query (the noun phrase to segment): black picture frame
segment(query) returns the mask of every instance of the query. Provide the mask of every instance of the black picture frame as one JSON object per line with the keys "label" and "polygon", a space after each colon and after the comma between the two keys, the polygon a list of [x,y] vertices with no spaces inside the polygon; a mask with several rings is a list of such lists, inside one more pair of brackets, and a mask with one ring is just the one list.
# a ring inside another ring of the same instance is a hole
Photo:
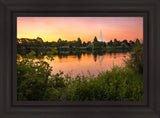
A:
{"label": "black picture frame", "polygon": [[[115,118],[119,117],[126,118],[156,118],[160,117],[160,85],[159,87],[160,79],[160,75],[159,71],[160,63],[160,52],[159,54],[160,46],[160,0],[111,0],[113,1],[105,0],[87,0],[83,1],[67,0],[14,0],[0,0],[0,118],[42,118],[81,118],[81,117],[86,118],[90,117],[93,118]],[[16,16],[103,16],[143,16],[144,18],[144,73],[144,101],[140,102],[126,102],[122,101],[116,102],[102,102],[98,101],[94,102],[62,102],[28,101],[17,101],[16,98],[16,32]]]}

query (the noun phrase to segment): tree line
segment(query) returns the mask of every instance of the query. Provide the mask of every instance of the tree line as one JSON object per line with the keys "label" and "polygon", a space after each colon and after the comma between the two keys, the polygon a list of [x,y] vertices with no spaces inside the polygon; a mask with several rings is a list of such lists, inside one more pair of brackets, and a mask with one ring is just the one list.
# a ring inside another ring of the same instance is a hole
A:
{"label": "tree line", "polygon": [[78,39],[73,41],[61,40],[63,39],[59,38],[56,43],[56,41],[48,42],[49,41],[45,42],[41,39],[43,38],[37,37],[36,39],[22,38],[17,38],[17,53],[20,55],[25,56],[31,52],[34,52],[36,55],[36,57],[46,55],[51,55],[58,54],[63,51],[75,51],[79,52],[79,51],[83,52],[90,51],[96,51],[100,52],[101,51],[114,52],[118,51],[121,52],[126,51],[130,51],[131,47],[137,42],[141,43],[140,42],[140,41],[137,37],[136,41],[129,40],[131,41],[126,40],[120,41],[115,38],[114,41],[110,40],[110,41],[106,43],[107,42],[100,42],[98,41],[96,35],[92,42],[90,41],[86,41],[88,42],[83,41],[79,38],[76,38]]}

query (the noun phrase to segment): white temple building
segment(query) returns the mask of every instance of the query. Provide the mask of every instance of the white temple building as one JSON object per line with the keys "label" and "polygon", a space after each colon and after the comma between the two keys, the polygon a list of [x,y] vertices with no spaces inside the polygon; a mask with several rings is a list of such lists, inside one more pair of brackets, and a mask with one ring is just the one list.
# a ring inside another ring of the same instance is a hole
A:
{"label": "white temple building", "polygon": [[101,42],[105,42],[107,44],[109,42],[104,40],[102,35],[102,31],[100,31],[100,35],[98,41]]}

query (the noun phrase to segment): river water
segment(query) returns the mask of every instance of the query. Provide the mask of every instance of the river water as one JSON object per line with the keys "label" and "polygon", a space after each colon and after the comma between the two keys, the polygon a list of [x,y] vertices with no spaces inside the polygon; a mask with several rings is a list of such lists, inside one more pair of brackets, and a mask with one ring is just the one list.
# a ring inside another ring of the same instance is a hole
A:
{"label": "river water", "polygon": [[129,53],[106,53],[102,55],[86,54],[76,55],[72,55],[62,56],[56,55],[54,56],[54,60],[52,61],[48,61],[49,65],[53,67],[52,70],[51,74],[55,74],[59,72],[60,70],[64,72],[64,74],[69,74],[69,72],[72,77],[76,77],[78,75],[83,75],[87,76],[92,75],[97,76],[100,72],[104,71],[111,70],[114,65],[120,66],[124,66],[125,65],[123,60],[128,58],[129,57]]}

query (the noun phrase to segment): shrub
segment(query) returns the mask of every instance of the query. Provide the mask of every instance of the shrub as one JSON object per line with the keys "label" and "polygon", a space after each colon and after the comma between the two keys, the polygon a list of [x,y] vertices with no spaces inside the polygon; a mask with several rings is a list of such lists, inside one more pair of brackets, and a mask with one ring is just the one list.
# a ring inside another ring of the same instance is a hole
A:
{"label": "shrub", "polygon": [[36,61],[36,62],[31,59],[23,59],[22,61],[18,60],[17,63],[17,95],[17,99],[20,100],[42,100],[46,90],[48,78],[49,74],[50,76],[51,68],[47,62],[43,61]]}
{"label": "shrub", "polygon": [[133,69],[134,72],[139,73],[143,73],[143,44],[140,43],[138,39],[137,39],[136,43],[134,45],[133,44],[131,49],[130,58],[128,60],[124,60],[126,65],[126,67]]}

